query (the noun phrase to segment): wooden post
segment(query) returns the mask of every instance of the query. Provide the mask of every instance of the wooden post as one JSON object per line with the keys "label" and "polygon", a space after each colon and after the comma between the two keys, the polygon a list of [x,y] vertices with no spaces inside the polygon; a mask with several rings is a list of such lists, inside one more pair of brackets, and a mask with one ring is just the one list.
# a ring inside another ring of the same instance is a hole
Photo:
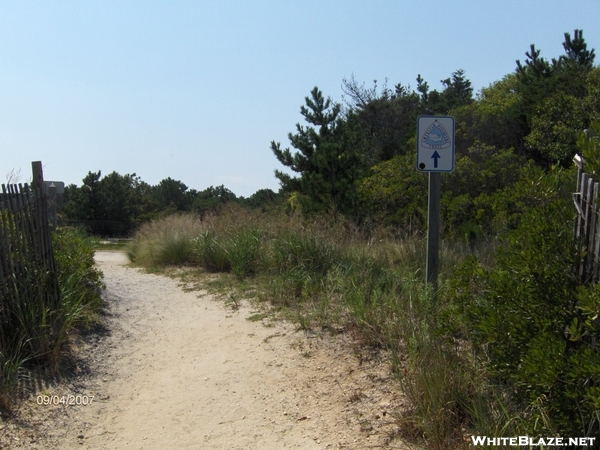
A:
{"label": "wooden post", "polygon": [[[593,250],[594,256],[594,260],[592,270],[593,272],[592,283],[596,284],[596,283],[600,282],[600,222],[600,217],[598,217],[596,222],[595,239],[595,244]],[[595,185],[598,186],[598,183]]]}
{"label": "wooden post", "polygon": [[42,161],[32,161],[32,171],[33,175],[32,186],[33,189],[39,188],[43,195],[44,183],[42,164]]}
{"label": "wooden post", "polygon": [[[594,179],[587,174],[584,174],[584,183],[582,187],[582,199],[583,203],[582,206],[584,214],[583,221],[583,225],[581,233],[582,245],[586,250],[589,257],[591,249],[589,243],[589,239],[592,229],[591,230],[592,220],[592,202]],[[588,258],[586,258],[581,261],[580,276],[581,283],[587,284],[589,281]]]}
{"label": "wooden post", "polygon": [[586,238],[587,256],[585,262],[585,266],[586,282],[593,282],[594,275],[593,270],[594,261],[595,233],[597,224],[596,221],[598,205],[597,206],[598,198],[598,183],[591,177],[588,182],[588,199],[589,205],[587,209],[588,214],[587,221]]}
{"label": "wooden post", "polygon": [[[588,175],[584,171],[578,179],[577,191],[575,197],[575,205],[578,211],[575,227],[575,241],[580,257],[584,249],[585,229],[586,224],[585,221],[586,213],[585,209],[586,201],[586,191],[585,187],[587,183]],[[583,282],[584,274],[584,269],[585,265],[583,259],[580,259],[579,263],[578,272],[579,280]]]}
{"label": "wooden post", "polygon": [[[426,278],[427,284],[431,286],[436,293],[438,286],[439,260],[440,232],[440,209],[441,187],[441,174],[438,172],[429,172],[428,225],[427,252]],[[438,296],[435,293],[434,299]]]}
{"label": "wooden post", "polygon": [[583,158],[579,155],[575,155],[573,160],[577,168],[577,178],[576,193],[573,194],[574,203],[578,211],[578,215],[575,220],[574,231],[574,235],[573,237],[578,246],[580,244],[578,240],[579,238],[581,226],[583,218],[582,217],[583,213],[581,208],[582,202],[582,198],[580,195],[580,187],[583,182],[583,176],[584,172],[583,167]]}
{"label": "wooden post", "polygon": [[54,231],[56,230],[57,214],[57,189],[54,183],[51,183],[48,188],[48,198],[49,206],[48,211],[49,219],[49,225],[51,230]]}

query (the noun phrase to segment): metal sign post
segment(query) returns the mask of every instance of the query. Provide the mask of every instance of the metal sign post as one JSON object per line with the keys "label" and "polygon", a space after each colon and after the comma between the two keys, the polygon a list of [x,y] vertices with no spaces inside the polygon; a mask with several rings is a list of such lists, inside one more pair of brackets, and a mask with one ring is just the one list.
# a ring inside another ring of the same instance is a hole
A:
{"label": "metal sign post", "polygon": [[438,286],[440,233],[441,176],[441,172],[452,172],[454,168],[454,146],[455,137],[454,118],[449,116],[419,116],[417,126],[417,170],[429,173],[428,206],[428,227],[426,277],[427,284],[432,286],[433,290],[437,292]]}

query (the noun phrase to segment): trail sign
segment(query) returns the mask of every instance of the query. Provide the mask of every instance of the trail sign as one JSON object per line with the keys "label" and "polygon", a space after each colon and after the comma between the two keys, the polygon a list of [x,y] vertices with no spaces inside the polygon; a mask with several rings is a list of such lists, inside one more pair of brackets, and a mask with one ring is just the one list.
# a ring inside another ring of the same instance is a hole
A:
{"label": "trail sign", "polygon": [[454,168],[455,136],[454,118],[450,116],[419,116],[417,124],[417,170],[424,172],[429,172],[428,213],[426,281],[433,288],[434,294],[434,302],[437,297],[439,264],[440,220],[441,186],[441,172],[452,172]]}
{"label": "trail sign", "polygon": [[417,126],[417,170],[425,172],[452,172],[454,169],[455,135],[454,118],[450,116],[419,116]]}

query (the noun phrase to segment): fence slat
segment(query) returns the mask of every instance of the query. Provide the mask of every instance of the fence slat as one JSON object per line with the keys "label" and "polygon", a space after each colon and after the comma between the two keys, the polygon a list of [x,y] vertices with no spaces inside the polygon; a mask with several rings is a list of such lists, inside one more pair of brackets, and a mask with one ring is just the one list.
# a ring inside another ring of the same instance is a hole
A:
{"label": "fence slat", "polygon": [[582,283],[596,283],[600,281],[600,209],[598,202],[600,183],[591,176],[583,171],[578,164],[577,186],[576,191],[573,196],[574,203],[578,213],[575,222],[574,231],[573,235],[580,255],[582,255],[577,271],[579,278]]}
{"label": "fence slat", "polygon": [[[596,222],[595,239],[595,243],[593,247],[594,258],[592,278],[592,283],[596,283],[600,282],[600,219],[598,216]],[[600,183],[596,183],[596,190],[598,190]]]}
{"label": "fence slat", "polygon": [[[47,200],[42,188],[33,188],[28,185],[2,185],[0,197],[0,324],[7,323],[12,299],[22,294],[38,292],[41,294],[40,301],[45,301],[49,304],[56,304],[59,300],[59,291],[47,213]],[[33,279],[42,280],[43,285],[37,286],[30,282]],[[35,298],[30,294],[27,298]]]}
{"label": "fence slat", "polygon": [[585,225],[585,191],[584,187],[586,183],[589,176],[585,173],[582,173],[582,176],[578,179],[578,183],[576,195],[576,202],[579,207],[577,208],[580,212],[577,218],[575,232],[575,237],[578,243],[581,243],[581,238],[584,233]]}
{"label": "fence slat", "polygon": [[582,184],[582,178],[585,173],[582,168],[582,165],[578,165],[577,176],[577,180],[576,191],[573,195],[573,199],[578,212],[578,215],[575,222],[574,233],[574,238],[575,242],[578,242],[580,234],[579,231],[581,228],[581,224],[583,213],[581,205],[581,198],[580,187]]}
{"label": "fence slat", "polygon": [[592,283],[596,273],[593,270],[594,262],[598,254],[594,252],[595,247],[596,229],[598,223],[597,219],[598,207],[598,182],[594,182],[590,179],[589,192],[590,212],[589,223],[588,240],[587,245],[588,251],[585,264],[586,266],[586,274]]}

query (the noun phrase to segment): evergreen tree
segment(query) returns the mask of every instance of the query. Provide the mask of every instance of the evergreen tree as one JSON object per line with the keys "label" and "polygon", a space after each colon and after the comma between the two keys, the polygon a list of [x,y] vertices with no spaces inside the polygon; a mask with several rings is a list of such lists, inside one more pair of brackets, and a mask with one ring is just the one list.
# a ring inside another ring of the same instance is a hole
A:
{"label": "evergreen tree", "polygon": [[280,181],[282,189],[285,193],[300,195],[305,210],[318,210],[334,205],[342,210],[347,210],[352,202],[353,186],[359,168],[359,160],[356,154],[350,150],[344,133],[347,128],[340,118],[341,104],[333,103],[330,98],[325,99],[321,91],[316,86],[305,100],[305,104],[300,111],[309,126],[296,125],[297,134],[288,133],[291,145],[299,151],[292,153],[289,148],[282,149],[279,143],[271,141],[271,149],[281,163],[301,176],[295,177],[276,169],[275,174]]}
{"label": "evergreen tree", "polygon": [[564,66],[568,68],[574,68],[587,71],[592,69],[594,66],[595,53],[594,49],[590,50],[587,50],[587,44],[583,37],[583,31],[575,29],[574,33],[575,37],[572,39],[569,33],[565,33],[565,42],[562,44],[566,54],[561,57],[559,61]]}
{"label": "evergreen tree", "polygon": [[452,109],[469,104],[473,102],[473,89],[470,81],[464,75],[464,70],[460,69],[452,73],[451,77],[440,81],[444,87],[441,92],[436,90],[429,91],[429,86],[419,74],[417,78],[417,90],[421,95],[421,105],[422,113],[434,115],[447,115]]}
{"label": "evergreen tree", "polygon": [[517,66],[516,73],[520,81],[524,84],[529,84],[534,81],[550,77],[553,72],[553,67],[547,60],[540,56],[541,51],[536,49],[534,44],[531,44],[529,52],[526,52],[526,58],[524,66],[519,59],[516,62]]}
{"label": "evergreen tree", "polygon": [[211,186],[202,191],[195,193],[194,199],[192,205],[192,210],[196,213],[202,216],[209,212],[218,210],[222,206],[228,203],[237,201],[236,195],[230,190],[223,185],[215,187]]}
{"label": "evergreen tree", "polygon": [[82,179],[82,186],[79,188],[73,184],[68,186],[65,190],[63,214],[68,220],[79,221],[99,220],[102,214],[102,210],[100,190],[100,185],[101,171],[95,172],[90,172]]}
{"label": "evergreen tree", "polygon": [[540,52],[532,44],[530,52],[526,53],[527,59],[524,64],[517,60],[516,75],[519,81],[515,92],[519,95],[519,117],[524,133],[524,149],[527,155],[546,168],[554,164],[569,165],[575,150],[576,133],[587,126],[594,112],[584,106],[591,87],[589,75],[594,69],[595,51],[588,49],[581,30],[575,30],[574,37],[565,32],[563,46],[565,53],[557,59],[553,58],[550,62],[540,56]]}
{"label": "evergreen tree", "polygon": [[158,205],[159,209],[164,210],[168,208],[172,210],[181,211],[188,210],[190,205],[190,198],[186,195],[188,187],[182,182],[169,177],[162,180],[153,188],[154,192],[154,196]]}
{"label": "evergreen tree", "polygon": [[135,194],[135,187],[139,182],[139,178],[134,174],[119,175],[116,171],[101,179],[101,171],[96,172],[89,172],[83,180],[81,188],[71,184],[65,191],[65,204],[62,215],[69,221],[84,224],[93,234],[109,236],[126,236],[134,230],[139,213],[138,198]]}
{"label": "evergreen tree", "polygon": [[454,72],[453,72],[451,77],[441,81],[444,86],[444,89],[442,93],[443,107],[447,115],[452,109],[469,104],[473,102],[473,89],[470,81],[464,75],[464,70],[460,69]]}
{"label": "evergreen tree", "polygon": [[280,196],[272,190],[268,188],[258,190],[253,194],[249,197],[244,199],[240,199],[242,204],[250,207],[259,209],[266,210],[274,206],[278,203]]}

